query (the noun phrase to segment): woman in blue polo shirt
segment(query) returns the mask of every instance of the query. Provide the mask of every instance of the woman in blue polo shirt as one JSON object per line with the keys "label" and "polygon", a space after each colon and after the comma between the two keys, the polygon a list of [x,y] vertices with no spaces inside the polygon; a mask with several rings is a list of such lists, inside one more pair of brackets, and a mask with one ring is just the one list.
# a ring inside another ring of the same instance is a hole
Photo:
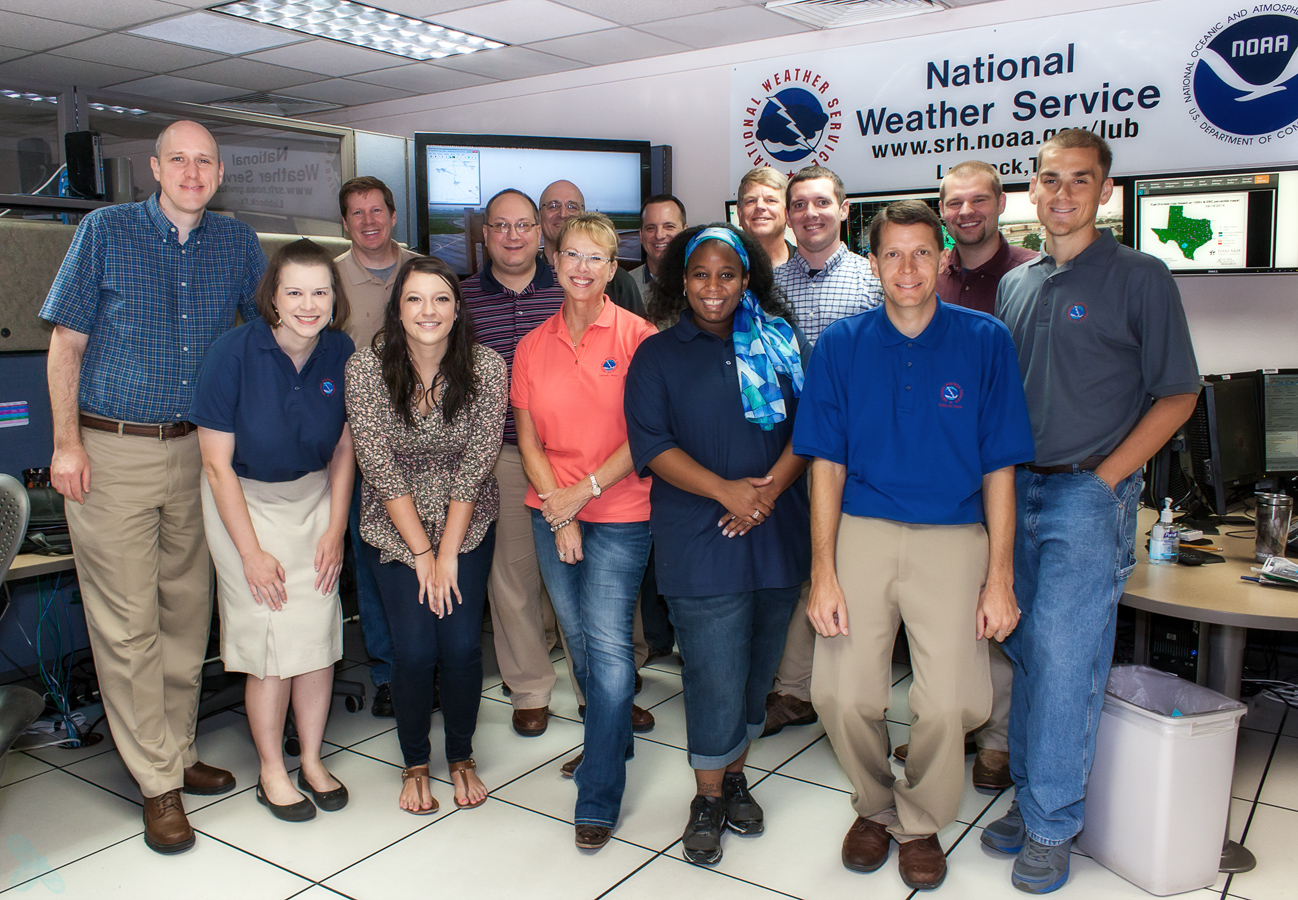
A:
{"label": "woman in blue polo shirt", "polygon": [[791,326],[792,313],[774,284],[770,259],[755,240],[726,225],[690,228],[673,239],[654,284],[648,311],[655,322],[680,318],[674,326],[644,341],[631,364],[626,385],[625,410],[633,462],[640,474],[652,472],[651,515],[659,589],[666,597],[682,656],[689,758],[697,786],[682,843],[687,860],[710,865],[721,859],[720,835],[726,826],[742,834],[762,832],[763,812],[748,790],[743,769],[750,741],[763,732],[766,698],[782,653],[789,620],[810,566],[809,508],[803,460],[793,455],[790,440],[803,376],[802,335]]}
{"label": "woman in blue polo shirt", "polygon": [[[353,448],[344,403],[343,370],[355,346],[343,330],[349,306],[330,255],[313,241],[299,240],[278,250],[271,260],[255,296],[260,317],[222,336],[205,355],[189,419],[197,424],[205,474],[202,489],[205,532],[218,577],[222,659],[227,670],[247,672],[246,711],[261,765],[256,798],[279,818],[293,822],[314,818],[317,809],[340,810],[347,802],[347,789],[327,771],[319,755],[332,692],[333,666],[342,653],[338,584],[353,476]],[[291,699],[301,747],[301,766],[295,790],[282,761],[283,730]]]}

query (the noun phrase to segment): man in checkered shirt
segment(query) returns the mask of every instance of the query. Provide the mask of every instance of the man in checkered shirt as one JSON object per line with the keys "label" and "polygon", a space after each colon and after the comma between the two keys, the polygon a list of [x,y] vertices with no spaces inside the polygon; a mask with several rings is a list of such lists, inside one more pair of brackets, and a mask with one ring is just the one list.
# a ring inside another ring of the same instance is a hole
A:
{"label": "man in checkered shirt", "polygon": [[[843,182],[832,170],[816,165],[803,168],[789,179],[786,195],[787,217],[797,242],[796,251],[785,264],[775,269],[775,283],[784,291],[794,310],[799,326],[812,344],[829,324],[839,319],[879,306],[883,301],[882,285],[872,272],[867,259],[848,250],[841,238],[841,228],[849,213]],[[811,724],[818,719],[810,700],[810,683],[815,634],[806,615],[808,584],[803,591],[790,623],[784,652],[772,692],[767,696],[767,715],[764,734],[774,734],[787,726]]]}

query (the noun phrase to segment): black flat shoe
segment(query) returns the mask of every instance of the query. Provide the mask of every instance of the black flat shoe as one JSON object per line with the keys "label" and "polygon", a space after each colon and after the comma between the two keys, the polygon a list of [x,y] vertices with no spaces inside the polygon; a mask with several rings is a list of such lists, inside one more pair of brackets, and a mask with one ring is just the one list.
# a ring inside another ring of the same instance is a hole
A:
{"label": "black flat shoe", "polygon": [[278,805],[269,801],[259,780],[256,790],[256,797],[259,803],[269,808],[275,817],[285,821],[297,822],[312,820],[316,814],[316,807],[311,801],[305,798],[295,803],[284,805]]}
{"label": "black flat shoe", "polygon": [[322,810],[331,812],[340,810],[346,806],[349,798],[347,788],[339,781],[339,787],[333,790],[321,792],[314,789],[307,780],[303,772],[299,769],[297,782],[300,789],[311,794],[314,804]]}

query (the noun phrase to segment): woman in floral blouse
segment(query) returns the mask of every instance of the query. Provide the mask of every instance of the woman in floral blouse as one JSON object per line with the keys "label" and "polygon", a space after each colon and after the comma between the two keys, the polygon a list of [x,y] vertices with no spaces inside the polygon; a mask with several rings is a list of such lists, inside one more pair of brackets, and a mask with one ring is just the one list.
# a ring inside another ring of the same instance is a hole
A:
{"label": "woman in floral blouse", "polygon": [[440,694],[445,723],[445,750],[457,808],[479,806],[488,797],[471,755],[481,691],[481,625],[500,498],[492,470],[501,445],[508,387],[504,362],[496,352],[473,342],[473,330],[455,274],[437,258],[421,257],[407,261],[398,274],[381,329],[371,347],[356,351],[346,366],[346,398],[359,466],[364,476],[360,529],[394,641],[391,692],[405,765],[399,807],[413,814],[429,815],[439,808],[429,788],[430,731],[435,667],[440,667]]}

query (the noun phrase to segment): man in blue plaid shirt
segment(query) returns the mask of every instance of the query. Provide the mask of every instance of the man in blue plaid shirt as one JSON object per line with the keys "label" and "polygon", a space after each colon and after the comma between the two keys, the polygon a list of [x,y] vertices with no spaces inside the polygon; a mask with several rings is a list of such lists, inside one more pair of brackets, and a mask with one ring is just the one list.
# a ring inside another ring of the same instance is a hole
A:
{"label": "man in blue plaid shirt", "polygon": [[81,223],[39,315],[54,325],[48,356],[48,376],[54,425],[53,484],[65,498],[81,593],[104,706],[116,746],[144,796],[145,842],[158,853],[186,851],[195,841],[180,798],[181,792],[210,795],[234,789],[232,773],[199,762],[194,742],[201,673],[211,618],[209,567],[199,491],[202,468],[195,426],[186,420],[203,355],[211,343],[233,324],[236,308],[248,319],[257,317],[253,294],[267,263],[255,235],[246,224],[205,210],[223,176],[217,143],[205,127],[178,120],[160,134],[150,163],[161,190],[143,202],[116,205],[90,212]]}

